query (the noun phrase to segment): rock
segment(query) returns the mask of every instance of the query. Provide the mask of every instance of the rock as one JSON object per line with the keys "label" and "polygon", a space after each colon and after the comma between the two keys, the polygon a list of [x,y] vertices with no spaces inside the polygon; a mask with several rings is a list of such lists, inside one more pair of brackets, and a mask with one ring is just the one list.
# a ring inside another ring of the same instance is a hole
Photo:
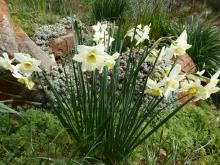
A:
{"label": "rock", "polygon": [[73,37],[74,39],[73,33],[70,33],[64,36],[59,37],[54,39],[49,40],[49,47],[51,48],[52,52],[52,53],[57,54],[59,52],[65,53],[66,54],[70,52],[71,52],[72,48],[73,50],[74,45],[74,41]]}
{"label": "rock", "polygon": [[18,52],[18,47],[16,43],[14,30],[12,26],[11,25],[11,19],[9,14],[7,5],[5,1],[4,0],[0,0],[0,49],[5,52],[12,56],[15,52]]}
{"label": "rock", "polygon": [[188,54],[183,54],[185,55],[180,56],[176,62],[176,63],[181,65],[182,69],[183,72],[188,73],[195,73],[196,71],[196,66],[192,59]]}
{"label": "rock", "polygon": [[55,54],[53,55],[58,56],[61,54],[66,54],[70,53],[74,45],[73,46],[74,43],[72,29],[72,24],[75,20],[80,26],[84,27],[80,21],[75,16],[73,17],[67,17],[60,20],[56,23],[51,25],[47,25],[39,26],[36,31],[32,38],[37,45],[43,50],[49,54]]}

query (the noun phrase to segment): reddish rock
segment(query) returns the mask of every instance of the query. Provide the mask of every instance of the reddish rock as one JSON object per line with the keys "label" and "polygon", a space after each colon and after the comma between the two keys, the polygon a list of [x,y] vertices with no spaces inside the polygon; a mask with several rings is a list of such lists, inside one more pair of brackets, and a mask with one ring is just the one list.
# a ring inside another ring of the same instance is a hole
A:
{"label": "reddish rock", "polygon": [[4,0],[0,0],[0,49],[5,52],[6,52],[10,55],[12,55],[16,52],[18,52],[18,49],[15,38],[15,34],[12,26],[11,25],[11,19],[9,14],[7,5],[5,1]]}
{"label": "reddish rock", "polygon": [[57,54],[59,52],[65,53],[66,54],[70,52],[73,48],[74,44],[74,38],[73,33],[68,33],[67,35],[59,37],[60,38],[51,39],[49,42],[49,47],[51,48],[52,52],[52,53]]}
{"label": "reddish rock", "polygon": [[196,71],[196,66],[191,57],[187,54],[180,56],[176,62],[176,63],[181,65],[182,67],[182,71],[186,73],[195,73]]}

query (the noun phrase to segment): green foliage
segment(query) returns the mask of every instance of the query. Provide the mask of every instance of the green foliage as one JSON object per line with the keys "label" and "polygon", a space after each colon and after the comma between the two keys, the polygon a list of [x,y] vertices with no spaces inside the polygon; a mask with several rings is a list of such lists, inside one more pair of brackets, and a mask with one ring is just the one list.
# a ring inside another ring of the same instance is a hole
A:
{"label": "green foliage", "polygon": [[190,55],[197,66],[200,70],[205,69],[208,73],[212,73],[212,75],[215,71],[220,69],[220,32],[215,27],[208,24],[202,24],[195,20],[191,20],[193,21],[187,25],[187,29],[189,33],[189,43],[193,45],[191,49],[188,50],[189,55]]}
{"label": "green foliage", "polygon": [[32,35],[34,33],[35,29],[37,26],[37,24],[50,24],[56,22],[60,16],[55,12],[50,10],[47,5],[47,1],[43,0],[39,1],[35,0],[19,0],[13,1],[15,0],[9,0],[9,7],[13,20],[20,26],[21,26],[28,35]]}
{"label": "green foliage", "polygon": [[[133,165],[134,163],[139,164],[145,162],[150,165],[160,164],[169,165],[174,161],[188,164],[205,162],[206,164],[218,165],[220,161],[220,136],[219,138],[220,131],[219,127],[220,121],[220,115],[210,103],[201,102],[197,107],[190,105],[182,110],[161,128],[142,145],[137,148],[130,156],[127,163]],[[30,125],[29,125],[15,115],[1,114],[0,133],[1,133],[0,140],[0,164],[35,164],[65,164],[69,159],[69,155],[74,147],[62,126],[60,126],[58,119],[53,115],[34,108],[27,107],[27,108],[19,109],[19,112],[23,114],[24,117],[30,121]],[[68,164],[85,164],[86,161],[73,161]],[[31,140],[31,131],[32,133],[32,143]],[[30,149],[33,145],[34,150]]]}
{"label": "green foliage", "polygon": [[169,10],[169,0],[155,1],[157,2],[155,2],[151,0],[146,0],[148,1],[144,1],[139,8],[141,8],[137,11],[140,11],[136,14],[140,15],[140,23],[144,25],[151,25],[151,30],[150,34],[152,38],[157,39],[163,36],[167,36],[167,30],[170,26],[171,27],[172,20],[172,16],[170,11]]}
{"label": "green foliage", "polygon": [[174,117],[168,122],[156,133],[150,138],[146,141],[147,142],[138,149],[134,155],[140,159],[145,161],[149,164],[153,165],[157,163],[166,165],[172,164],[172,162],[181,162],[181,164],[188,163],[188,164],[203,162],[210,164],[216,165],[220,163],[219,154],[220,156],[220,139],[219,135],[220,131],[219,127],[220,121],[220,116],[219,112],[215,110],[215,107],[208,105],[211,103],[201,102],[199,106],[193,107],[192,105],[187,107],[182,110]]}
{"label": "green foliage", "polygon": [[19,11],[12,11],[11,15],[12,15],[13,20],[20,26],[21,26],[24,31],[29,35],[33,35],[37,26],[37,24],[51,24],[57,21],[59,17],[59,16],[49,12],[48,13],[44,12],[37,12],[33,10],[32,11],[28,11],[21,9],[17,10]]}
{"label": "green foliage", "polygon": [[[49,158],[53,159],[58,159],[61,163],[64,157],[68,157],[70,153],[70,149],[73,145],[68,136],[64,128],[60,124],[58,119],[53,115],[42,111],[38,109],[27,107],[27,110],[19,108],[18,110],[22,115],[24,119],[12,114],[2,114],[1,112],[0,119],[0,155],[0,164],[34,164],[32,165],[41,163],[44,164],[49,162],[52,164],[52,160],[49,161]],[[40,159],[44,157],[46,160]]]}
{"label": "green foliage", "polygon": [[105,20],[112,21],[120,19],[123,15],[127,8],[129,4],[129,1],[127,0],[94,0],[94,2],[92,4],[91,11],[92,15],[92,19],[94,19],[94,21],[101,21]]}
{"label": "green foliage", "polygon": [[[38,24],[44,25],[45,24],[52,24],[56,22],[59,18],[63,17],[68,16],[73,13],[75,13],[75,7],[80,6],[81,2],[83,5],[87,5],[85,4],[91,0],[79,0],[75,1],[67,0],[9,0],[8,3],[9,3],[9,7],[13,20],[27,32],[27,34],[31,36],[35,31],[36,28]],[[82,12],[82,15],[86,15],[85,10],[83,14]]]}

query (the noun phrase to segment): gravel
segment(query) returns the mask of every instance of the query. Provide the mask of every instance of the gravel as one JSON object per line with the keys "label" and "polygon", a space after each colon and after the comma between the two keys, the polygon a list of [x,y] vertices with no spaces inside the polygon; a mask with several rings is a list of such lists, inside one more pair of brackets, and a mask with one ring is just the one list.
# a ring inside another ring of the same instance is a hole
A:
{"label": "gravel", "polygon": [[61,36],[63,36],[67,34],[67,29],[71,29],[72,28],[72,24],[75,20],[76,21],[81,25],[83,24],[75,17],[74,18],[68,17],[67,17],[60,20],[56,23],[52,25],[47,25],[39,26],[36,30],[35,34],[33,35],[32,40],[44,51],[48,54],[51,54],[52,52],[48,44],[50,39],[57,38]]}

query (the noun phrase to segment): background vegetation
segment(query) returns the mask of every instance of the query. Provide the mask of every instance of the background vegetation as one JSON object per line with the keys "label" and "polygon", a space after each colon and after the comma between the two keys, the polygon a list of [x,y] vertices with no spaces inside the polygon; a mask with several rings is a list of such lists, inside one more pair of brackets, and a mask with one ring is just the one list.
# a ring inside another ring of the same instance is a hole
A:
{"label": "background vegetation", "polygon": [[[172,119],[147,141],[141,147],[137,148],[135,152],[130,155],[130,159],[128,161],[132,165],[134,162],[138,164],[142,162],[153,165],[157,163],[165,164],[169,165],[173,162],[190,163],[188,164],[203,162],[214,165],[220,163],[220,130],[219,126],[220,122],[220,115],[213,106],[205,102],[200,102],[198,107],[196,106],[189,106],[182,110]],[[17,109],[29,123],[26,122],[15,114],[0,114],[0,121],[0,164],[6,165],[9,164],[51,164],[56,163],[61,164],[65,164],[69,161],[81,163],[85,162],[86,158],[80,155],[73,157],[72,156],[71,150],[74,149],[74,145],[69,138],[67,132],[63,129],[58,120],[53,114],[46,112],[41,109],[29,106]]]}

